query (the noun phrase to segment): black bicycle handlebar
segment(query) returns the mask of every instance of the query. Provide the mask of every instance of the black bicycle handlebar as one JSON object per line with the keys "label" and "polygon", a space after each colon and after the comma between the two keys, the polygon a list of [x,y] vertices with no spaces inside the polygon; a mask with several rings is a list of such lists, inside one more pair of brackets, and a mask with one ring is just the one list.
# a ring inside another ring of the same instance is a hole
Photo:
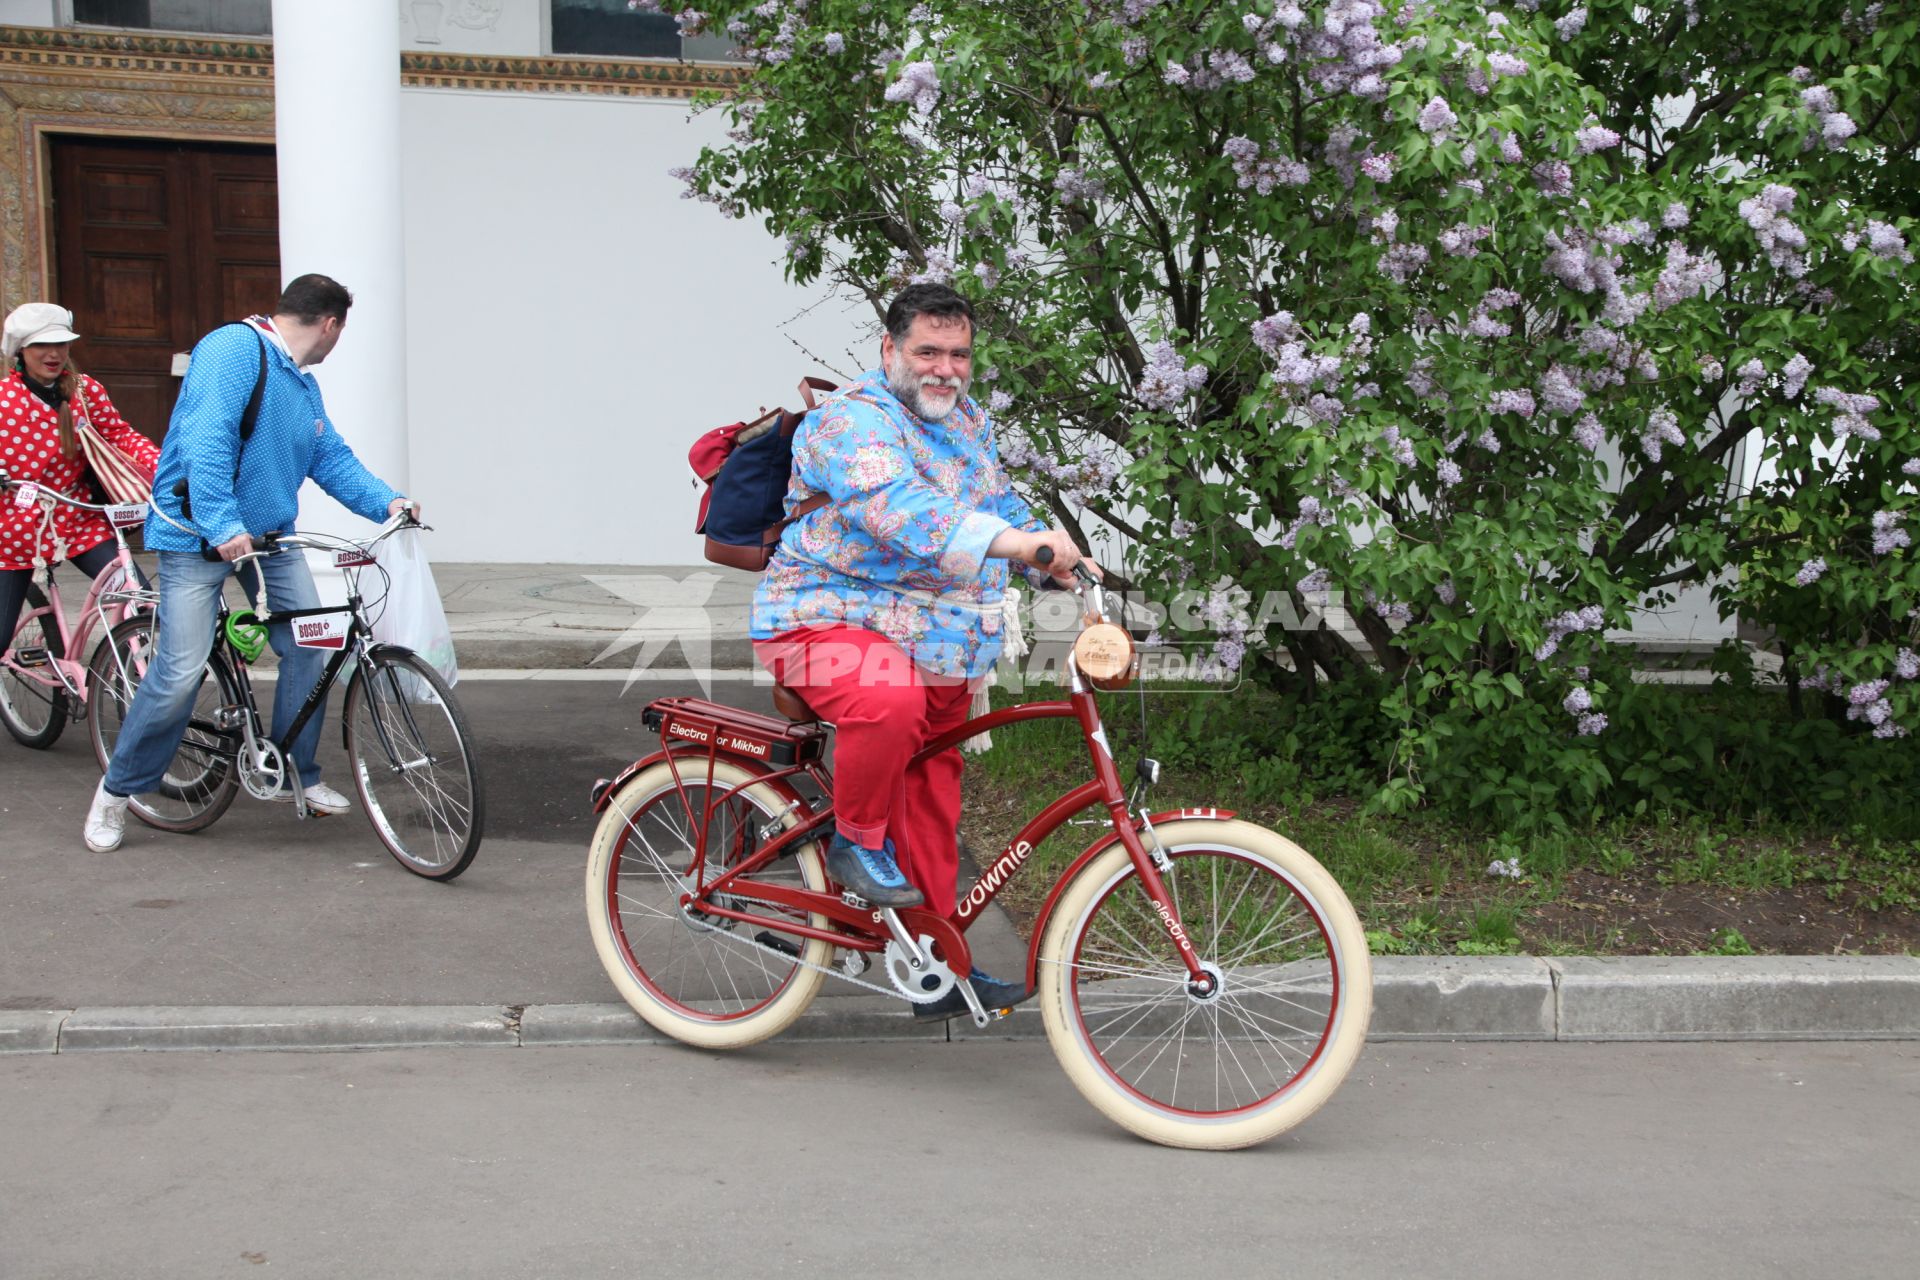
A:
{"label": "black bicycle handlebar", "polygon": [[[1051,546],[1044,545],[1037,549],[1034,555],[1035,562],[1043,568],[1051,564],[1055,557]],[[1084,562],[1075,564],[1073,572],[1082,582],[1089,586],[1098,585],[1099,580],[1086,568]]]}

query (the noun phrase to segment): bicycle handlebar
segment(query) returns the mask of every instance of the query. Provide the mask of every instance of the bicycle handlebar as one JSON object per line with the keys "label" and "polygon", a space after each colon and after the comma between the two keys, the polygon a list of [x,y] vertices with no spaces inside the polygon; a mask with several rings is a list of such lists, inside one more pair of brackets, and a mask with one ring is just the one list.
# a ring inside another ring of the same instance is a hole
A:
{"label": "bicycle handlebar", "polygon": [[31,487],[37,489],[39,495],[68,506],[101,514],[106,514],[115,508],[146,504],[129,504],[111,503],[97,504],[86,502],[37,481],[14,480],[6,471],[0,469],[0,489],[21,489]]}
{"label": "bicycle handlebar", "polygon": [[[1099,586],[1099,580],[1085,566],[1084,561],[1075,565],[1073,572],[1082,583],[1088,586]],[[1042,568],[1050,565],[1055,557],[1052,547],[1043,545],[1035,553],[1035,560]]]}

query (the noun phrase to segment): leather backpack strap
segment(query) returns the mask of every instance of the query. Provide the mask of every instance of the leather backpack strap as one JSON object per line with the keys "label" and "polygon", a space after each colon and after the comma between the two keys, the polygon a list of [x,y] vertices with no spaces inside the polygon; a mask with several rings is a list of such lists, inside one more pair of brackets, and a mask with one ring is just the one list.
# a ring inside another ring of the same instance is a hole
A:
{"label": "leather backpack strap", "polygon": [[831,395],[839,390],[838,385],[818,377],[807,376],[800,381],[798,389],[807,410],[811,411],[817,407],[816,392],[820,395]]}
{"label": "leather backpack strap", "polygon": [[796,506],[792,514],[783,524],[791,523],[816,510],[831,503],[830,495],[823,493],[816,493],[805,499]]}

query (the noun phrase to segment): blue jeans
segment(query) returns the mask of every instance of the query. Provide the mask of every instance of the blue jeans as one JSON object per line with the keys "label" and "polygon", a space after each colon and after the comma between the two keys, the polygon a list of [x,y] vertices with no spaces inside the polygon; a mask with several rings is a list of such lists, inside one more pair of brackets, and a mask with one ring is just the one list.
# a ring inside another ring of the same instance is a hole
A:
{"label": "blue jeans", "polygon": [[[159,595],[156,651],[123,723],[105,780],[107,792],[125,797],[157,789],[183,738],[214,642],[218,598],[233,568],[229,563],[205,561],[199,553],[159,552]],[[279,659],[272,732],[278,742],[317,681],[326,661],[323,653],[294,645],[291,627],[276,624],[269,627],[269,640]],[[320,601],[304,559],[299,553],[289,552],[252,561],[264,579],[268,606],[274,612],[319,607]],[[292,763],[303,787],[315,784],[321,775],[315,760],[324,714],[324,703],[312,715],[291,747]],[[244,570],[240,576],[249,597],[257,599],[255,575]]]}

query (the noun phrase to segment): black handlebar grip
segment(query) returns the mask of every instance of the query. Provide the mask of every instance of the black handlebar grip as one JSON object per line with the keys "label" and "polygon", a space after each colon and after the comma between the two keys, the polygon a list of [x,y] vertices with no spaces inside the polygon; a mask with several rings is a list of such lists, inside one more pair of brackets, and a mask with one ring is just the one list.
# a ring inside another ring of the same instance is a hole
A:
{"label": "black handlebar grip", "polygon": [[1044,545],[1036,551],[1034,558],[1037,564],[1043,567],[1050,564],[1054,558],[1052,546]]}

